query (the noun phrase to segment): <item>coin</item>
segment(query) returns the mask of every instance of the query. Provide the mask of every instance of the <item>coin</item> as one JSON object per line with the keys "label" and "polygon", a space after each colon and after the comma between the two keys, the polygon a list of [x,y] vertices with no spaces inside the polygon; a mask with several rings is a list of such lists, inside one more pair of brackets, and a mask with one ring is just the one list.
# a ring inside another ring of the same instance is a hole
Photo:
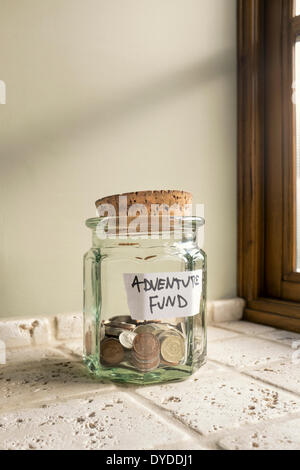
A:
{"label": "coin", "polygon": [[103,362],[108,365],[116,365],[120,363],[124,358],[125,353],[123,347],[119,342],[117,339],[112,338],[108,338],[103,341],[102,342],[100,348],[100,354],[101,362]]}
{"label": "coin", "polygon": [[156,358],[159,353],[160,349],[160,344],[157,338],[153,334],[149,333],[140,333],[135,336],[133,343],[133,349],[135,353],[138,357],[149,361],[152,359]]}
{"label": "coin", "polygon": [[102,341],[105,337],[105,329],[103,325],[101,325],[100,328],[100,334],[99,332],[100,341]]}
{"label": "coin", "polygon": [[90,329],[86,332],[85,337],[85,353],[87,356],[91,355],[92,351],[92,331]]}
{"label": "coin", "polygon": [[186,337],[186,326],[184,322],[183,321],[179,323],[178,322],[177,327],[178,331],[179,331],[184,335],[182,336]]}
{"label": "coin", "polygon": [[144,372],[150,371],[155,369],[159,366],[160,362],[160,360],[159,356],[154,359],[150,362],[143,361],[139,360],[138,359],[134,353],[132,357],[132,362],[133,364],[139,371]]}
{"label": "coin", "polygon": [[105,329],[105,334],[108,336],[119,337],[120,334],[124,331],[132,331],[135,329],[135,325],[123,322],[111,321],[107,321],[104,323]]}
{"label": "coin", "polygon": [[139,334],[144,333],[152,333],[156,330],[155,329],[152,325],[147,324],[143,324],[138,326],[137,326],[134,331],[134,332]]}
{"label": "coin", "polygon": [[158,333],[158,338],[161,342],[166,336],[176,336],[182,338],[183,342],[185,339],[185,337],[181,331],[180,331],[176,328],[172,326],[167,327],[169,328],[165,328]]}
{"label": "coin", "polygon": [[[125,331],[124,329],[112,327],[110,326],[105,326],[105,334],[106,336],[110,336],[118,338],[123,331]],[[126,331],[128,331],[127,329]]]}
{"label": "coin", "polygon": [[132,349],[133,345],[133,341],[136,335],[136,333],[132,331],[124,331],[120,334],[119,339],[119,340],[122,346],[127,349]]}
{"label": "coin", "polygon": [[184,339],[180,336],[176,336],[172,334],[166,336],[162,339],[161,346],[161,353],[162,357],[166,362],[176,364],[180,363],[183,359],[185,354],[185,344]]}
{"label": "coin", "polygon": [[120,316],[116,316],[109,319],[110,322],[119,322],[131,324],[136,324],[136,321],[132,319],[129,315],[118,315]]}
{"label": "coin", "polygon": [[[154,335],[158,336],[167,332],[169,332],[172,330],[172,326],[166,324],[162,324],[153,323],[146,325],[148,328],[151,327],[148,332],[152,333]],[[147,330],[144,331],[147,332]]]}
{"label": "coin", "polygon": [[134,330],[136,326],[134,324],[130,323],[114,321],[109,321],[105,322],[105,327],[117,328],[127,330]]}
{"label": "coin", "polygon": [[168,367],[173,366],[178,366],[179,363],[177,362],[178,363],[173,363],[162,360],[160,362],[162,366],[170,366]]}

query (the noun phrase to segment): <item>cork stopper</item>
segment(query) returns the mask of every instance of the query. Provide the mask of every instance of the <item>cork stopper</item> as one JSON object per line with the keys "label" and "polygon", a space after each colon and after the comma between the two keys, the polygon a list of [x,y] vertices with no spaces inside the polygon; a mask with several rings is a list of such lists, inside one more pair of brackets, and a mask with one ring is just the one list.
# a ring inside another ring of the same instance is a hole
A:
{"label": "cork stopper", "polygon": [[120,207],[119,205],[122,197],[126,196],[127,200],[127,209],[136,204],[141,204],[146,207],[149,216],[151,213],[151,208],[153,211],[153,205],[158,205],[155,215],[163,215],[170,214],[176,207],[176,215],[180,216],[184,216],[184,210],[186,205],[192,205],[192,194],[188,192],[176,190],[154,190],[152,191],[142,191],[118,194],[102,198],[96,201],[96,207],[100,214],[98,215],[105,216],[105,210],[100,213],[100,206],[105,209],[104,205],[109,204],[113,206],[116,212],[117,217],[120,213]]}

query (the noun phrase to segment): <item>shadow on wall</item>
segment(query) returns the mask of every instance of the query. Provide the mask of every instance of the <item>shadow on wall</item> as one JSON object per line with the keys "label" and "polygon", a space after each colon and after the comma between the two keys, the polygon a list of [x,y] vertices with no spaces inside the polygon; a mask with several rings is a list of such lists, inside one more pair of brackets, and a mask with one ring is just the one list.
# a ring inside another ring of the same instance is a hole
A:
{"label": "shadow on wall", "polygon": [[2,171],[9,171],[12,166],[14,173],[17,167],[11,164],[13,159],[24,158],[34,155],[38,156],[41,150],[49,145],[62,139],[68,139],[95,128],[100,132],[106,128],[136,114],[146,112],[149,108],[168,101],[198,88],[227,74],[232,74],[234,55],[230,49],[199,63],[193,64],[189,67],[169,74],[139,89],[133,90],[116,100],[98,103],[93,109],[81,110],[80,115],[76,117],[72,116],[68,124],[64,116],[64,121],[43,122],[41,126],[35,128],[34,134],[19,135],[17,140],[14,136],[14,141],[1,141],[0,146],[0,151],[2,162]]}

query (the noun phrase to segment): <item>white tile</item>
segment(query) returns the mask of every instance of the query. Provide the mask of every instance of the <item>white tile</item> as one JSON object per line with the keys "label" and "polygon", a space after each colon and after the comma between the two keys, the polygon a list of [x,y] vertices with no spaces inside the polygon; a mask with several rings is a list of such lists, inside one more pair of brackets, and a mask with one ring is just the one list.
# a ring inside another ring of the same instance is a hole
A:
{"label": "white tile", "polygon": [[219,324],[218,326],[231,331],[252,336],[256,336],[271,333],[276,331],[275,329],[267,326],[262,325],[244,321],[234,321],[232,322],[224,322]]}
{"label": "white tile", "polygon": [[241,369],[247,367],[258,366],[262,364],[266,364],[284,359],[289,359],[291,351],[288,347],[265,340],[261,339],[243,336],[218,342],[212,342],[208,349],[208,357],[213,360]]}
{"label": "white tile", "polygon": [[200,370],[194,377],[185,382],[136,389],[138,393],[145,397],[155,404],[169,411],[182,422],[193,429],[205,435],[227,429],[234,429],[245,423],[254,423],[282,416],[292,412],[300,412],[300,399],[284,392],[279,392],[271,386],[262,384],[252,379],[229,370],[204,373]]}
{"label": "white tile", "polygon": [[300,395],[300,363],[293,363],[292,352],[290,359],[269,364],[268,366],[264,365],[247,369],[245,372],[255,378],[257,378],[286,390],[291,391]]}
{"label": "white tile", "polygon": [[272,340],[286,345],[291,346],[295,343],[299,343],[299,347],[300,345],[300,334],[295,333],[282,330],[280,330],[274,329],[274,330],[267,332],[264,333],[260,336],[266,339]]}
{"label": "white tile", "polygon": [[49,322],[47,318],[43,318],[45,319],[39,319],[34,321],[32,325],[33,329],[32,332],[33,344],[36,345],[44,345],[48,344],[51,340],[51,330]]}
{"label": "white tile", "polygon": [[207,336],[208,344],[213,341],[216,341],[230,338],[238,336],[238,333],[232,332],[229,331],[221,328],[217,328],[212,326],[208,326],[207,331]]}
{"label": "white tile", "polygon": [[213,321],[216,323],[230,321],[237,321],[241,319],[243,315],[243,313],[245,306],[245,300],[238,298],[234,298],[236,299],[221,300],[213,302],[214,306],[213,317]]}
{"label": "white tile", "polygon": [[32,337],[30,332],[30,328],[32,328],[32,322],[28,321],[0,321],[0,340],[4,342],[7,348],[27,346],[31,345],[32,341]]}
{"label": "white tile", "polygon": [[56,316],[56,338],[59,340],[68,340],[73,339],[82,338],[83,334],[83,313],[75,313],[73,314],[63,314]]}
{"label": "white tile", "polygon": [[0,340],[4,342],[7,348],[13,348],[24,347],[32,345],[37,345],[48,344],[51,338],[50,324],[47,318],[41,319],[10,320],[0,321]]}
{"label": "white tile", "polygon": [[206,317],[207,323],[209,326],[212,322],[213,324],[213,316],[214,302],[210,301],[208,301],[207,304],[207,310],[206,308],[207,315]]}
{"label": "white tile", "polygon": [[140,450],[156,448],[188,439],[187,435],[168,423],[124,393],[117,392],[84,399],[70,400],[60,404],[52,404],[44,408],[36,408],[8,414],[0,415],[0,449],[44,449],[59,450],[118,449],[125,450],[136,449]]}
{"label": "white tile", "polygon": [[255,430],[230,434],[229,436],[221,440],[219,444],[223,449],[230,450],[300,450],[300,419],[296,419],[281,423],[269,423],[263,427]]}
{"label": "white tile", "polygon": [[49,357],[33,363],[25,363],[13,364],[5,366],[0,366],[0,410],[11,409],[15,407],[20,407],[32,402],[40,402],[52,400],[58,400],[64,397],[72,397],[83,393],[96,392],[115,388],[113,385],[101,383],[89,376],[81,362],[70,361],[63,356],[59,359]]}
{"label": "white tile", "polygon": [[[7,350],[6,353],[7,365],[10,365],[14,363],[26,363],[31,362],[36,363],[45,359],[55,359],[64,358],[65,356],[64,354],[56,349],[53,349],[49,347],[27,347],[23,348],[16,348]],[[1,371],[1,365],[0,367],[0,373]]]}
{"label": "white tile", "polygon": [[81,339],[79,340],[69,341],[60,345],[59,348],[60,349],[64,352],[71,354],[79,358],[82,358],[83,354],[83,340]]}

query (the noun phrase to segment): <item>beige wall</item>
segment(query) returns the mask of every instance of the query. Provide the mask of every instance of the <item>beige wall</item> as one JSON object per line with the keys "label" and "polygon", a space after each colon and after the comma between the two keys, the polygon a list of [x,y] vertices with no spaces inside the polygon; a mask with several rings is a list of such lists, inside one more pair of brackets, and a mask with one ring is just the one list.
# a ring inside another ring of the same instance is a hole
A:
{"label": "beige wall", "polygon": [[236,43],[236,0],[0,0],[0,78],[7,84],[7,105],[0,105],[0,152],[1,157],[0,194],[0,316],[48,314],[81,310],[82,299],[82,255],[90,247],[90,234],[84,225],[85,219],[95,214],[93,203],[97,198],[111,193],[143,189],[185,189],[193,192],[197,203],[204,203],[207,222],[205,247],[209,257],[209,298],[214,299],[236,296],[236,290]]}

